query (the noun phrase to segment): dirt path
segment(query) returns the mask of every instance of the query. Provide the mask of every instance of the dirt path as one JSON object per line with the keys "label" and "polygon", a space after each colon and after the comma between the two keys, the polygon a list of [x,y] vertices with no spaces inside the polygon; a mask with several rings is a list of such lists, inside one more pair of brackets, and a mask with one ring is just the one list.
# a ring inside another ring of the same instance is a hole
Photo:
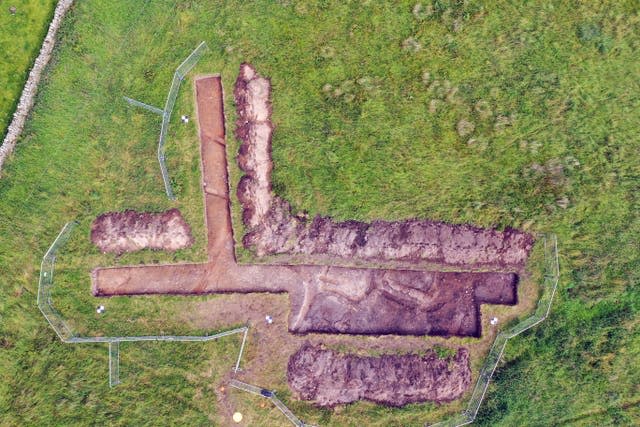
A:
{"label": "dirt path", "polygon": [[[312,265],[238,265],[235,260],[233,235],[231,223],[221,80],[219,76],[202,76],[195,81],[197,115],[201,145],[202,179],[208,240],[208,263],[98,268],[92,272],[92,289],[95,296],[158,294],[179,294],[190,295],[218,293],[288,292],[290,301],[289,330],[296,333],[385,334],[409,335],[480,336],[480,304],[485,303],[514,305],[517,301],[516,292],[518,276],[512,273],[414,271],[410,270],[352,268]],[[257,108],[251,112],[257,119],[268,117],[269,110]]]}

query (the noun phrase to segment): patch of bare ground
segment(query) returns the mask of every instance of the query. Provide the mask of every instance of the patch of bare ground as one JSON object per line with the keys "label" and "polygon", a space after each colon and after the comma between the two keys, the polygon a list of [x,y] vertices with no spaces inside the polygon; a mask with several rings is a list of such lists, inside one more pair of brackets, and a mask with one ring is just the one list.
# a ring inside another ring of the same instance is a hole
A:
{"label": "patch of bare ground", "polygon": [[243,245],[260,256],[279,254],[296,254],[309,256],[332,257],[339,259],[361,259],[371,261],[391,261],[428,262],[469,267],[488,266],[519,268],[523,267],[534,242],[532,235],[513,229],[502,231],[480,228],[469,225],[455,225],[426,220],[378,221],[367,223],[355,221],[335,222],[330,218],[318,216],[310,220],[303,216],[292,216],[290,204],[273,193],[271,183],[272,162],[271,155],[272,130],[269,80],[259,75],[251,65],[242,63],[234,92],[237,109],[236,136],[241,142],[237,163],[245,174],[238,185],[237,196],[243,208],[242,218],[247,232],[243,238]]}
{"label": "patch of bare ground", "polygon": [[459,398],[469,386],[471,382],[471,372],[469,366],[469,352],[461,347],[454,355],[441,360],[434,351],[429,351],[424,354],[384,355],[376,357],[361,356],[342,353],[316,345],[306,343],[289,359],[287,373],[289,386],[301,399],[311,401],[318,406],[329,407],[361,400],[369,400],[376,403],[399,407],[411,403],[428,401],[447,402]]}
{"label": "patch of bare ground", "polygon": [[159,213],[138,212],[130,210],[122,212],[111,212],[100,215],[93,221],[91,229],[91,240],[103,253],[108,252],[120,254],[146,249],[173,251],[189,247],[193,244],[194,240],[189,226],[178,209],[173,209]]}
{"label": "patch of bare ground", "polygon": [[487,303],[513,305],[517,303],[517,275],[506,273],[467,273],[394,270],[355,269],[328,267],[303,282],[303,292],[290,292],[292,309],[290,331],[297,333],[381,334],[414,335],[466,336],[477,337],[481,336],[480,315],[480,304]]}
{"label": "patch of bare ground", "polygon": [[[518,306],[481,305],[481,318],[482,338],[466,337],[457,337],[401,335],[355,335],[332,333],[317,333],[291,334],[289,330],[289,317],[294,314],[287,294],[257,293],[244,294],[236,293],[215,296],[199,302],[184,300],[182,309],[178,310],[181,314],[180,321],[198,329],[213,330],[227,328],[231,325],[248,325],[250,329],[246,350],[242,364],[243,370],[242,377],[245,381],[268,387],[286,387],[285,373],[289,357],[293,354],[307,341],[315,345],[321,343],[327,347],[360,355],[401,354],[421,352],[435,346],[454,348],[463,346],[468,349],[474,366],[480,365],[501,325],[534,308],[538,296],[536,282],[527,276],[523,285],[518,287]],[[500,324],[496,326],[490,325],[490,318],[498,316]],[[269,324],[264,320],[267,315],[272,318],[273,323]]]}
{"label": "patch of bare ground", "polygon": [[[349,268],[317,265],[238,265],[235,259],[228,193],[221,80],[219,76],[201,77],[195,81],[197,113],[200,130],[202,167],[209,259],[207,263],[109,268],[97,268],[92,273],[93,293],[98,296],[154,294],[175,294],[194,295],[228,293],[184,309],[184,317],[199,328],[226,328],[231,325],[247,324],[251,327],[241,380],[267,387],[287,387],[286,374],[289,359],[305,342],[343,352],[344,348],[363,357],[415,354],[439,342],[448,348],[466,346],[473,367],[480,361],[495,333],[485,316],[494,309],[515,317],[508,307],[520,301],[519,275],[508,270],[521,270],[533,242],[530,236],[513,230],[505,232],[421,221],[385,222],[367,224],[354,222],[338,223],[320,217],[308,224],[303,217],[293,220],[300,232],[290,233],[291,217],[288,204],[272,194],[271,181],[269,81],[257,75],[251,66],[242,65],[235,96],[251,106],[239,111],[238,135],[244,137],[238,161],[247,174],[239,186],[239,196],[244,206],[243,219],[251,233],[262,227],[283,226],[267,231],[279,239],[281,235],[314,248],[307,253],[344,259],[359,253],[373,253],[372,259],[398,259],[415,264],[424,259],[435,260],[448,267],[463,265],[466,270],[488,265],[507,272],[485,272],[419,271],[412,269]],[[437,384],[429,389],[426,382],[423,390],[441,390],[434,394],[436,401],[445,401],[456,393],[454,386],[442,391]],[[364,398],[386,402],[374,387],[362,391]],[[220,391],[220,403],[228,413],[228,395]],[[264,321],[267,314],[275,320],[271,325]],[[484,340],[475,340],[485,328]],[[272,223],[274,215],[285,222]],[[468,387],[467,380],[459,382],[460,387]],[[397,391],[389,390],[390,400]],[[294,240],[305,235],[308,240]],[[349,381],[348,376],[335,381]],[[368,233],[379,228],[384,232]],[[429,230],[421,234],[414,230]]]}

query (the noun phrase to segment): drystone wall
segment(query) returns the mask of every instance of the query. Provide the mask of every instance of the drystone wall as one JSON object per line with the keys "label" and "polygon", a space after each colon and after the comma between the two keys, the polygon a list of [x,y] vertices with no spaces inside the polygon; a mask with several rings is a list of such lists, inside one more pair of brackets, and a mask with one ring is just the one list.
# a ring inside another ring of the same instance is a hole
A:
{"label": "drystone wall", "polygon": [[73,3],[73,0],[59,0],[54,12],[54,15],[40,50],[40,52],[34,63],[22,92],[19,102],[0,149],[0,172],[5,161],[12,152],[23,129],[30,111],[33,106],[38,86],[43,72],[50,60],[55,45],[56,35],[65,15]]}
{"label": "drystone wall", "polygon": [[459,348],[456,354],[446,359],[439,359],[434,351],[429,351],[423,356],[415,354],[397,355],[385,355],[377,357],[370,357],[341,353],[306,343],[289,359],[287,373],[289,387],[302,399],[311,401],[320,407],[332,407],[339,404],[345,404],[364,399],[378,403],[397,407],[412,403],[428,401],[447,402],[457,399],[467,390],[471,382],[471,375],[468,350]]}

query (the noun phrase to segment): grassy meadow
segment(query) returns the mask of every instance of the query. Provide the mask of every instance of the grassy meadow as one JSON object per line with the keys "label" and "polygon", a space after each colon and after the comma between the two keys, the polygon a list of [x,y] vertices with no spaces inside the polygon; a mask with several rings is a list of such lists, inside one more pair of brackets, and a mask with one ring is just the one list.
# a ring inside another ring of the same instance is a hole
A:
{"label": "grassy meadow", "polygon": [[[167,162],[177,200],[167,201],[155,155],[161,117],[126,105],[123,95],[162,107],[176,66],[204,39],[211,48],[191,74],[219,72],[223,78],[228,135],[232,136],[235,113],[231,92],[240,62],[248,61],[272,81],[274,108],[274,188],[298,210],[356,220],[422,218],[558,234],[562,280],[547,322],[510,341],[477,419],[479,425],[631,425],[640,423],[640,249],[640,141],[640,61],[640,6],[637,1],[598,2],[434,1],[265,1],[248,2],[85,0],[75,4],[62,27],[56,54],[44,77],[31,118],[0,180],[0,425],[220,425],[213,388],[233,364],[239,339],[231,337],[209,344],[122,344],[122,386],[108,389],[106,345],[62,345],[35,306],[40,259],[66,221],[77,219],[80,225],[58,259],[54,303],[78,332],[85,334],[196,333],[173,319],[192,300],[174,297],[96,299],[90,296],[89,270],[102,265],[205,260],[203,206],[199,183],[199,154],[194,122],[179,124],[180,114],[194,115],[191,79],[184,80],[167,138]],[[90,223],[98,214],[115,209],[162,210],[178,206],[194,230],[195,247],[172,254],[147,252],[117,256],[100,254],[88,241]],[[365,403],[346,407],[335,414],[293,402],[292,409],[307,420],[325,425],[420,425],[447,412],[447,405],[412,405],[397,411]],[[37,20],[12,32],[10,44],[32,50],[27,59],[0,61],[0,82],[22,76],[11,85],[0,84],[0,123],[6,123],[20,90],[30,58],[37,49],[52,2],[45,1]],[[286,425],[284,417],[247,395],[234,394],[254,425]],[[235,186],[241,173],[231,161],[230,184]],[[3,1],[0,20],[4,40],[7,18]],[[103,318],[94,313],[98,302],[109,307]],[[238,145],[230,136],[229,159],[233,159]],[[237,199],[231,199],[238,219]]]}
{"label": "grassy meadow", "polygon": [[[55,4],[55,0],[17,0],[0,4],[0,50],[2,54],[0,61],[0,135],[3,136],[17,105],[21,92],[35,57],[39,54],[40,47],[48,28]],[[10,8],[15,7],[15,12]]]}

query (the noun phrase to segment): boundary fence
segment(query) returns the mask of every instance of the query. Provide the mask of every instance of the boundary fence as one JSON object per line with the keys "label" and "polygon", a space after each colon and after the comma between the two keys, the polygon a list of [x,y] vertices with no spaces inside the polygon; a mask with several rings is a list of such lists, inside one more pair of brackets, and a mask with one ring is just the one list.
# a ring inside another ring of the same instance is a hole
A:
{"label": "boundary fence", "polygon": [[[248,334],[248,326],[233,329],[210,335],[195,336],[191,335],[151,335],[141,336],[87,337],[77,336],[54,307],[51,296],[56,256],[59,249],[67,242],[78,223],[72,220],[65,225],[43,257],[38,287],[37,300],[37,306],[63,343],[108,343],[109,367],[109,386],[113,387],[120,384],[120,342],[156,341],[185,342],[205,342],[236,334],[243,335],[237,359],[233,371],[234,375],[238,373]],[[253,392],[269,398],[276,407],[295,425],[301,427],[309,426],[297,418],[276,396],[274,392],[260,388],[232,379],[230,385],[243,390]]]}
{"label": "boundary fence", "polygon": [[275,391],[259,387],[233,379],[229,383],[229,385],[235,388],[260,396],[269,400],[296,426],[301,427],[310,427],[310,425],[306,424],[298,418],[293,413],[283,402],[276,397]]}
{"label": "boundary fence", "polygon": [[[69,239],[72,232],[78,224],[74,221],[66,224],[56,238],[42,259],[37,298],[37,306],[63,343],[109,343],[109,384],[111,388],[120,383],[119,372],[119,342],[157,341],[198,342],[209,341],[235,334],[243,334],[238,356],[233,370],[235,375],[240,369],[240,364],[245,346],[249,328],[246,326],[210,335],[195,336],[189,335],[180,336],[172,335],[124,336],[108,337],[84,337],[75,335],[71,329],[53,305],[51,295],[56,256],[58,251]],[[484,363],[466,409],[457,415],[432,425],[434,427],[462,426],[472,423],[475,419],[485,396],[491,379],[501,358],[508,340],[542,322],[548,317],[559,280],[559,265],[557,243],[557,237],[551,234],[543,236],[544,252],[544,278],[542,286],[542,295],[539,299],[535,313],[511,328],[498,334]],[[294,425],[301,427],[309,426],[294,415],[275,395],[273,391],[232,379],[229,384],[234,387],[269,399]]]}
{"label": "boundary fence", "polygon": [[432,425],[432,427],[458,427],[472,423],[475,419],[487,391],[489,384],[503,353],[508,340],[538,324],[545,320],[549,314],[552,302],[555,295],[559,279],[559,265],[556,235],[551,234],[543,236],[544,252],[544,278],[542,288],[542,295],[539,299],[535,313],[509,329],[498,334],[492,346],[481,370],[467,407],[462,413]]}
{"label": "boundary fence", "polygon": [[203,40],[194,50],[175,70],[169,92],[163,109],[144,103],[128,97],[123,97],[130,105],[142,108],[157,114],[162,115],[162,121],[157,151],[157,156],[161,171],[166,194],[169,199],[176,200],[174,195],[166,165],[165,145],[170,119],[178,94],[181,83],[185,77],[197,63],[208,48],[207,44]]}
{"label": "boundary fence", "polygon": [[111,387],[120,383],[119,372],[119,343],[124,342],[157,341],[184,342],[205,342],[236,334],[243,334],[242,342],[233,372],[238,372],[248,332],[248,326],[233,329],[210,335],[156,335],[134,336],[117,336],[109,337],[99,336],[89,337],[79,336],[75,334],[52,304],[51,292],[53,287],[53,277],[57,252],[68,240],[72,232],[78,224],[77,222],[69,222],[63,228],[49,249],[43,257],[38,288],[37,301],[38,307],[50,325],[54,330],[63,343],[109,343],[109,383]]}

